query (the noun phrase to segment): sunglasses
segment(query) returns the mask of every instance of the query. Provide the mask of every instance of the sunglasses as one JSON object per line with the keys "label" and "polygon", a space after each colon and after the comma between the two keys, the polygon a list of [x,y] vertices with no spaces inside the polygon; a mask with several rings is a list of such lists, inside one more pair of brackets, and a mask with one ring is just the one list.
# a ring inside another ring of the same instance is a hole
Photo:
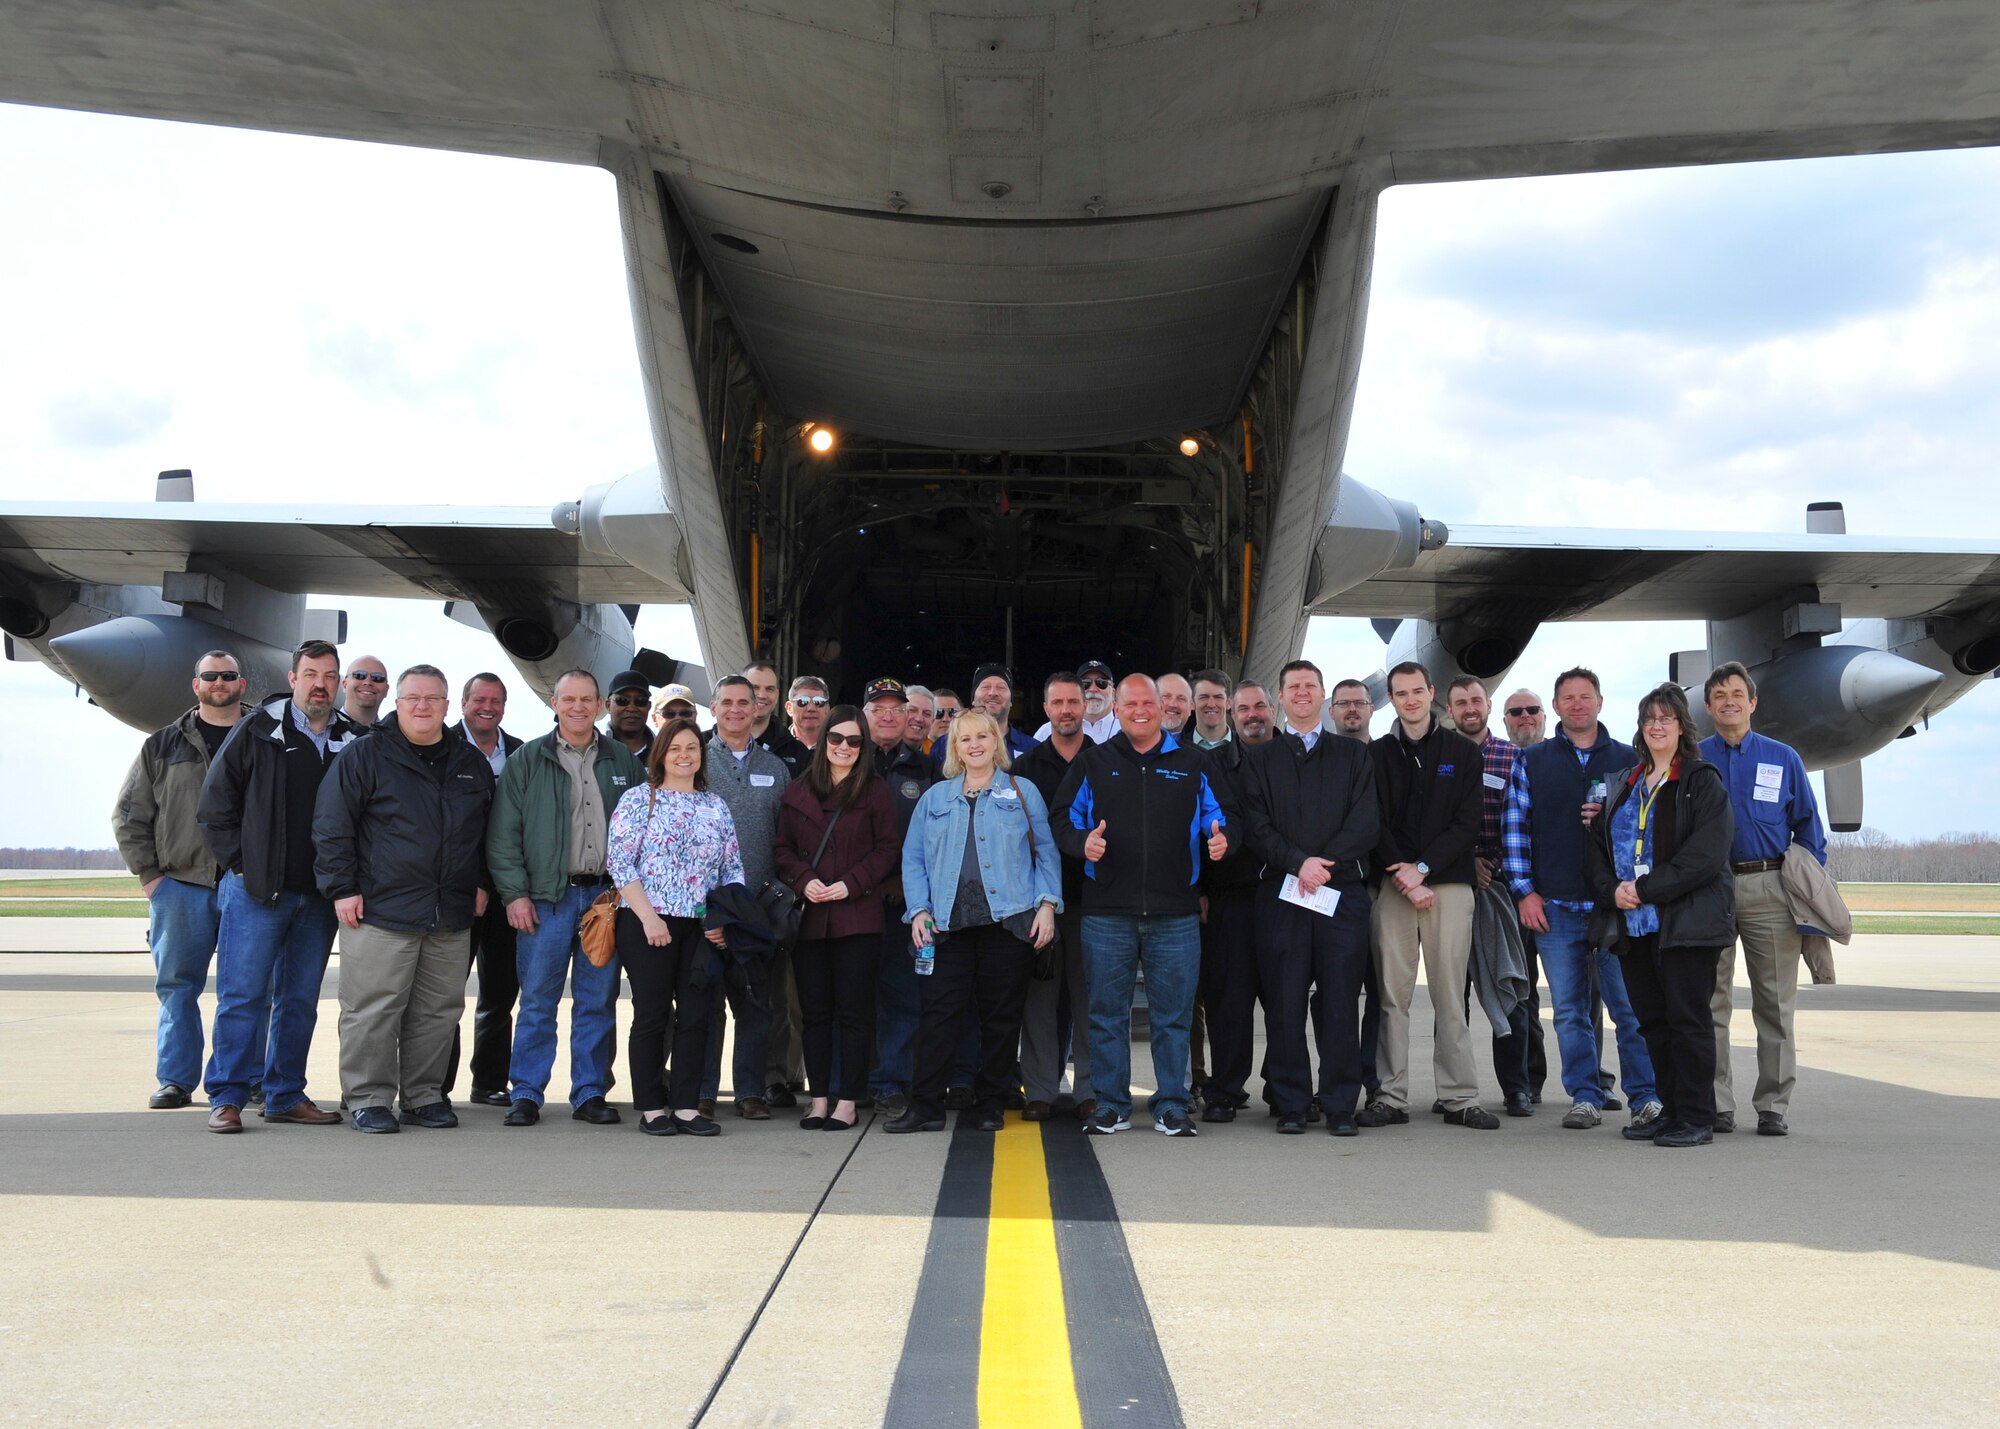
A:
{"label": "sunglasses", "polygon": [[619,707],[647,706],[650,702],[647,696],[640,694],[621,694],[610,698],[609,702],[612,706]]}
{"label": "sunglasses", "polygon": [[1081,688],[1088,689],[1112,689],[1112,682],[1106,679],[1095,677],[1091,677],[1079,681]]}
{"label": "sunglasses", "polygon": [[197,673],[196,678],[205,683],[224,682],[239,682],[245,678],[241,673],[233,671],[209,671]]}
{"label": "sunglasses", "polygon": [[825,736],[829,745],[842,745],[859,750],[866,741],[865,736],[858,734],[849,735],[835,734]]}
{"label": "sunglasses", "polygon": [[1506,708],[1505,712],[1508,717],[1518,718],[1537,716],[1542,713],[1542,705],[1535,705],[1511,706]]}
{"label": "sunglasses", "polygon": [[384,673],[362,672],[356,671],[349,674],[348,679],[364,683],[383,684],[388,683],[388,676]]}

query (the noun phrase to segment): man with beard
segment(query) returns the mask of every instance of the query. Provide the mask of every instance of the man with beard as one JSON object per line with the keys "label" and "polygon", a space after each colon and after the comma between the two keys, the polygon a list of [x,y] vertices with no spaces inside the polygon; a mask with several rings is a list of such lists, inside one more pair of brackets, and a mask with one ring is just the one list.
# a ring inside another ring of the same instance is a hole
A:
{"label": "man with beard", "polygon": [[[1258,995],[1255,897],[1263,862],[1246,844],[1204,869],[1200,988],[1212,1065],[1204,1090],[1204,1122],[1230,1122],[1249,1100],[1246,1088],[1254,1039],[1254,1018]],[[1271,740],[1273,711],[1267,690],[1255,681],[1237,683],[1233,696],[1236,726],[1233,738],[1210,751],[1211,764],[1233,801],[1240,805],[1240,794],[1235,792],[1247,752]],[[1200,677],[1195,683],[1198,702],[1208,682]]]}
{"label": "man with beard", "polygon": [[[1083,712],[1082,733],[1093,743],[1104,743],[1120,731],[1113,705],[1115,679],[1111,669],[1104,662],[1091,660],[1078,667],[1075,675],[1083,694]],[[1046,723],[1034,734],[1037,741],[1048,739],[1052,725]]]}

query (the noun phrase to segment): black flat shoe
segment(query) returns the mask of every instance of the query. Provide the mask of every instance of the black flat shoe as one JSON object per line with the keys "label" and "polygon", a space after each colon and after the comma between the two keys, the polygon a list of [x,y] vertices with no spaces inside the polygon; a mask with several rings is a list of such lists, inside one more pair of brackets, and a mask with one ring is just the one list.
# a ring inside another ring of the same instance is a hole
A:
{"label": "black flat shoe", "polygon": [[162,1085],[149,1099],[148,1105],[150,1109],[174,1109],[190,1106],[192,1098],[188,1090],[176,1084],[167,1083]]}
{"label": "black flat shoe", "polygon": [[598,1125],[617,1124],[621,1119],[620,1113],[608,1104],[603,1096],[593,1096],[572,1110],[572,1119]]}
{"label": "black flat shoe", "polygon": [[1236,1107],[1218,1102],[1210,1102],[1202,1112],[1201,1120],[1206,1123],[1222,1123],[1233,1122],[1236,1115]]}
{"label": "black flat shoe", "polygon": [[1276,1130],[1279,1134],[1302,1135],[1306,1129],[1306,1120],[1303,1112],[1291,1113],[1279,1113],[1278,1115]]}
{"label": "black flat shoe", "polygon": [[801,1118],[798,1124],[801,1130],[816,1131],[825,1129],[828,1118],[823,1116],[808,1115]]}
{"label": "black flat shoe", "polygon": [[449,1104],[441,1100],[421,1107],[406,1109],[401,1113],[400,1120],[402,1124],[429,1129],[449,1129],[459,1126],[459,1120]]}
{"label": "black flat shoe", "polygon": [[1359,1127],[1354,1117],[1350,1116],[1336,1116],[1329,1119],[1328,1126],[1328,1133],[1337,1137],[1354,1137],[1359,1135]]}
{"label": "black flat shoe", "polygon": [[799,1105],[795,1094],[786,1083],[773,1083],[766,1087],[764,1100],[769,1107],[780,1109],[791,1109]]}
{"label": "black flat shoe", "polygon": [[989,1108],[978,1113],[974,1126],[976,1130],[983,1132],[998,1132],[1004,1129],[1005,1123],[1004,1113],[1001,1109]]}
{"label": "black flat shoe", "polygon": [[503,1089],[485,1089],[473,1088],[468,1099],[471,1104],[499,1107],[507,1107],[511,1104],[508,1092]]}
{"label": "black flat shoe", "polygon": [[530,1099],[515,1099],[502,1124],[508,1127],[524,1127],[536,1125],[540,1119],[540,1106]]}
{"label": "black flat shoe", "polygon": [[823,1119],[823,1129],[829,1131],[850,1131],[854,1129],[857,1121],[843,1121],[830,1115]]}
{"label": "black flat shoe", "polygon": [[676,1135],[684,1136],[711,1137],[720,1135],[721,1130],[719,1124],[707,1116],[698,1113],[690,1118],[674,1117]]}
{"label": "black flat shoe", "polygon": [[659,1116],[650,1118],[642,1115],[639,1124],[641,1131],[645,1134],[652,1136],[669,1137],[677,1134],[675,1119],[670,1112]]}
{"label": "black flat shoe", "polygon": [[1505,1103],[1506,1114],[1511,1117],[1531,1117],[1534,1113],[1534,1103],[1529,1094],[1522,1092],[1508,1096]]}

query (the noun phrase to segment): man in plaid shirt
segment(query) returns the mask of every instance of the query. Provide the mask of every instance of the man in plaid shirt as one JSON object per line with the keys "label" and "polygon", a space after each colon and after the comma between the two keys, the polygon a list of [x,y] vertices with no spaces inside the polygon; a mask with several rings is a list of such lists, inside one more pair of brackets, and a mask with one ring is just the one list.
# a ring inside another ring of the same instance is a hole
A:
{"label": "man in plaid shirt", "polygon": [[[1483,901],[1502,868],[1504,817],[1507,794],[1520,751],[1511,741],[1495,737],[1489,729],[1491,706],[1485,687],[1476,678],[1461,675],[1447,686],[1447,706],[1454,727],[1481,747],[1483,759],[1482,828],[1475,850],[1475,895]],[[1492,1040],[1493,1064],[1508,1116],[1531,1117],[1538,1087],[1547,1074],[1540,1019],[1539,978],[1533,934],[1521,932],[1529,983],[1528,997],[1516,1006],[1504,1034],[1496,1031]],[[1518,919],[1503,880],[1495,908],[1518,927]],[[1477,938],[1481,921],[1475,918],[1474,934]]]}

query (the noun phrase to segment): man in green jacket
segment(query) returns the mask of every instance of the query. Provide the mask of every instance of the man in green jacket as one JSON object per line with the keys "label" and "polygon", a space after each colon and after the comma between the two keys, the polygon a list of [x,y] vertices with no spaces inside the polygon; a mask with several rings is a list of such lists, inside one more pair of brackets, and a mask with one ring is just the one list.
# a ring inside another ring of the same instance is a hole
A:
{"label": "man in green jacket", "polygon": [[583,914],[597,895],[610,887],[605,862],[610,817],[622,795],[646,782],[645,768],[625,745],[594,727],[603,707],[598,682],[592,672],[575,668],[558,678],[551,703],[558,725],[549,735],[525,744],[507,760],[498,785],[487,837],[488,870],[517,938],[520,1003],[513,1043],[508,1127],[536,1124],[557,1050],[557,1008],[567,975],[572,994],[570,1094],[573,1118],[595,1124],[617,1123],[620,1115],[608,1105],[616,1031],[617,965],[595,968],[582,953],[578,931]]}
{"label": "man in green jacket", "polygon": [[[127,868],[140,878],[149,903],[149,945],[155,961],[159,1012],[156,1051],[157,1089],[148,1102],[153,1109],[186,1107],[200,1078],[205,1043],[199,1005],[216,948],[220,919],[217,860],[204,840],[195,815],[203,782],[215,750],[252,707],[244,703],[245,681],[235,657],[218,649],[199,657],[192,682],[196,705],[146,739],[119,793],[113,816],[114,835]],[[267,1034],[262,1016],[254,1036],[260,1044]]]}

